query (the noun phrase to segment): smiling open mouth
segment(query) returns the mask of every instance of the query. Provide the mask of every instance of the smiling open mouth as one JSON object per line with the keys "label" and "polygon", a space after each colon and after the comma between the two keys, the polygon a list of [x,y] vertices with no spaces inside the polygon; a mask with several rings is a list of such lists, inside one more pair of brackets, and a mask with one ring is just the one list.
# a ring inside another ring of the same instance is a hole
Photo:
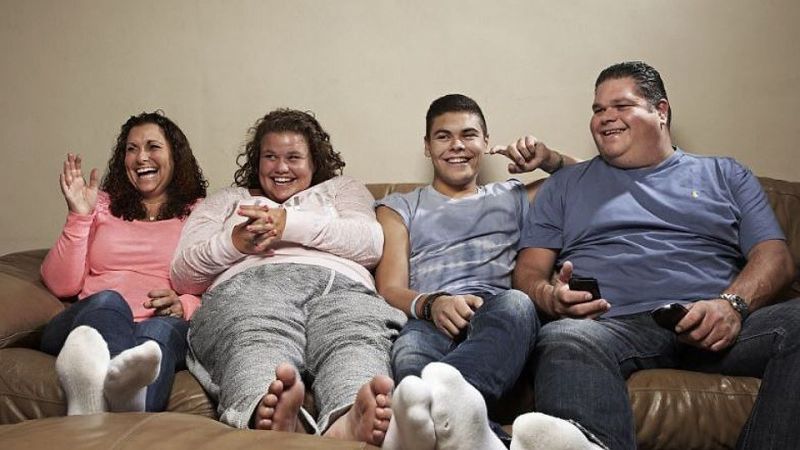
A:
{"label": "smiling open mouth", "polygon": [[277,185],[284,185],[292,183],[295,179],[296,178],[282,177],[272,177],[271,180]]}
{"label": "smiling open mouth", "polygon": [[147,168],[141,168],[136,170],[136,173],[139,178],[150,178],[154,177],[157,173],[158,169],[151,167]]}

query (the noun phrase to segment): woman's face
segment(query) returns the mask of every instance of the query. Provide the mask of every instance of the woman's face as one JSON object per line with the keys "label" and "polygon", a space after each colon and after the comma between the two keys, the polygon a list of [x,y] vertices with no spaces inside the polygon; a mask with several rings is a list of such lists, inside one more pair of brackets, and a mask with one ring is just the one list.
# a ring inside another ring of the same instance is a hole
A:
{"label": "woman's face", "polygon": [[147,123],[132,128],[128,134],[124,161],[127,175],[131,183],[142,195],[144,199],[149,200],[166,201],[166,191],[173,178],[173,172],[172,149],[159,125]]}
{"label": "woman's face", "polygon": [[293,195],[310,187],[314,171],[314,166],[305,137],[301,134],[289,131],[290,132],[271,132],[265,135],[261,142],[258,172],[261,187],[265,196],[278,203],[283,203]]}

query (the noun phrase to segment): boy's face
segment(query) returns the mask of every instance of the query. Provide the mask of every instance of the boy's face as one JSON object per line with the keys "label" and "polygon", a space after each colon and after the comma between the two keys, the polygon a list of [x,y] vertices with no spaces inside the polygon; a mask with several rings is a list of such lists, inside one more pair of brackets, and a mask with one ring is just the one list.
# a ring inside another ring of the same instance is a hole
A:
{"label": "boy's face", "polygon": [[434,183],[443,184],[453,189],[462,189],[476,183],[481,158],[488,148],[488,136],[484,135],[479,116],[468,112],[447,112],[435,118],[432,123],[430,135],[425,141],[425,155],[431,158],[434,170]]}

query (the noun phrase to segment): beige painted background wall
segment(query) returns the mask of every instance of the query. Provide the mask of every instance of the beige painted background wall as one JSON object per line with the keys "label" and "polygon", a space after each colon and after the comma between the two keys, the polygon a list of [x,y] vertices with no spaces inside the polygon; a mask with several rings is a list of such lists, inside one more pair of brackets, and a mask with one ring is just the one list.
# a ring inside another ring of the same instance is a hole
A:
{"label": "beige painted background wall", "polygon": [[[283,106],[314,110],[347,161],[346,173],[366,181],[426,181],[431,175],[421,150],[425,110],[432,99],[445,93],[464,92],[483,106],[493,143],[505,143],[524,133],[533,133],[553,146],[587,158],[595,153],[587,128],[594,80],[601,69],[621,60],[644,59],[662,71],[675,113],[673,128],[677,143],[693,153],[732,155],[761,175],[800,181],[798,109],[800,105],[800,2],[793,0],[648,0],[424,1],[243,1],[0,0],[0,147],[2,154],[0,185],[0,252],[51,246],[62,226],[66,209],[56,181],[65,152],[80,152],[89,167],[104,167],[119,127],[130,114],[161,108],[184,129],[214,189],[231,184],[235,158],[252,123],[269,110]],[[485,167],[485,180],[505,179],[503,160],[490,160]]]}

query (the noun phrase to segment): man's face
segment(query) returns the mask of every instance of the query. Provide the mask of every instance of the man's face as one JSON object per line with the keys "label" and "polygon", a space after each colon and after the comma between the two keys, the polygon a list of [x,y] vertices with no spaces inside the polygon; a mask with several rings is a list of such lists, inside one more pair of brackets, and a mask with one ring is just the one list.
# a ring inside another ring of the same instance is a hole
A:
{"label": "man's face", "polygon": [[663,141],[663,133],[669,133],[666,124],[667,120],[668,102],[662,99],[655,107],[639,94],[635,81],[630,77],[616,79],[609,79],[603,82],[596,88],[594,102],[592,106],[593,113],[590,123],[590,129],[600,155],[611,165],[622,168],[634,168],[650,166],[660,153],[660,145]]}
{"label": "man's face", "polygon": [[488,138],[483,132],[479,115],[467,112],[448,112],[434,118],[431,128],[430,135],[425,141],[425,154],[431,158],[434,169],[434,183],[439,183],[454,189],[462,189],[476,183],[481,158],[488,146]]}

